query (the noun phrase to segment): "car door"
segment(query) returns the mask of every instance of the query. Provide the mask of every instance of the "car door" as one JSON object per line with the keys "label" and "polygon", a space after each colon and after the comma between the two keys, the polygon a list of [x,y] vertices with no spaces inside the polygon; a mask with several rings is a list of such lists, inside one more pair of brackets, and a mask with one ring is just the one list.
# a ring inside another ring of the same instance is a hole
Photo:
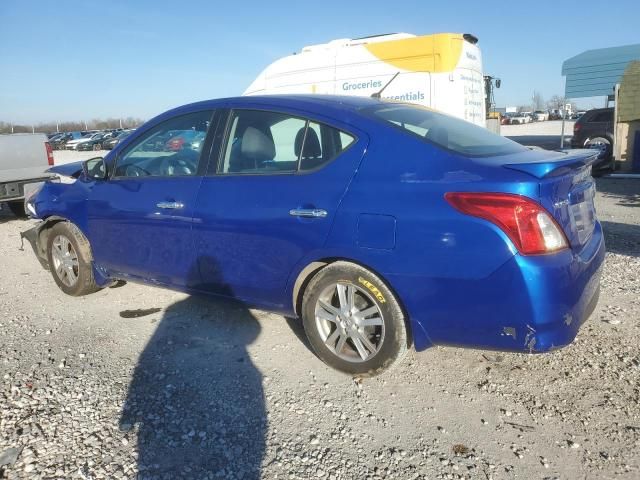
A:
{"label": "car door", "polygon": [[199,289],[220,294],[231,295],[253,303],[276,307],[286,305],[284,293],[289,275],[298,262],[323,246],[340,202],[363,156],[368,140],[365,134],[350,127],[346,128],[280,111],[239,109],[229,112],[224,135],[218,133],[210,168],[210,174],[203,179],[194,214],[194,241],[202,282]]}
{"label": "car door", "polygon": [[194,274],[194,256],[191,232],[193,212],[197,194],[206,166],[202,161],[203,142],[175,141],[179,136],[193,138],[193,132],[207,133],[213,114],[212,110],[203,110],[171,117],[142,132],[117,155],[107,180],[96,182],[88,198],[88,228],[94,259],[97,266],[116,278],[140,279],[154,283],[180,287],[188,285]]}

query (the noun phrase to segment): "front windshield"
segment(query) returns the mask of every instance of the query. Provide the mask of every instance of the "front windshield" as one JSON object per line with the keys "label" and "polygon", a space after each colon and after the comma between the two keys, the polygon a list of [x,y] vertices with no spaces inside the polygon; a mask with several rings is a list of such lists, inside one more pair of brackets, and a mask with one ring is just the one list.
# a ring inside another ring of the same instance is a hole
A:
{"label": "front windshield", "polygon": [[512,154],[528,150],[519,144],[466,121],[453,117],[422,107],[406,104],[388,104],[365,109],[366,112],[403,130],[411,135],[449,150],[468,156],[490,156]]}

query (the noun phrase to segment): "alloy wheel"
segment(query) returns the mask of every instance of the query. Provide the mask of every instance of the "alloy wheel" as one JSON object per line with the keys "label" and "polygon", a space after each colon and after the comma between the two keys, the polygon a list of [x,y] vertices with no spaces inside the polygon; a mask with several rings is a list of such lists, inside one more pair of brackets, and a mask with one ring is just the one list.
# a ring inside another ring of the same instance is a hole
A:
{"label": "alloy wheel", "polygon": [[367,361],[371,359],[379,352],[384,340],[384,320],[381,310],[370,294],[355,284],[344,282],[338,282],[325,289],[317,300],[315,310],[315,323],[319,334],[326,347],[335,355],[344,360],[356,363]]}
{"label": "alloy wheel", "polygon": [[68,238],[62,235],[58,235],[53,240],[51,248],[51,255],[53,263],[53,268],[59,280],[67,286],[72,287],[78,282],[79,274],[79,260],[75,248]]}

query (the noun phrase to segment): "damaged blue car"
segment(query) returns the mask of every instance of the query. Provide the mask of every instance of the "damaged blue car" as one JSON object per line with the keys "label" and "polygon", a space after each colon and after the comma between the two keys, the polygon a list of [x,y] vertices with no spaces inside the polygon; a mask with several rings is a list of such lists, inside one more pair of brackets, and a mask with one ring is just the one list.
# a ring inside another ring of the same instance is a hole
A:
{"label": "damaged blue car", "polygon": [[394,364],[409,347],[420,351],[436,344],[520,352],[544,352],[570,344],[597,304],[604,251],[603,233],[594,210],[594,184],[590,169],[597,156],[591,149],[566,152],[532,150],[464,121],[422,107],[372,98],[290,95],[220,99],[182,106],[152,119],[116,146],[106,157],[51,168],[54,177],[26,199],[27,212],[42,221],[24,234],[63,293],[76,296],[89,294],[119,281],[141,282],[191,293],[232,297],[254,307],[301,318],[310,343],[318,357],[332,367],[349,374],[374,375]]}

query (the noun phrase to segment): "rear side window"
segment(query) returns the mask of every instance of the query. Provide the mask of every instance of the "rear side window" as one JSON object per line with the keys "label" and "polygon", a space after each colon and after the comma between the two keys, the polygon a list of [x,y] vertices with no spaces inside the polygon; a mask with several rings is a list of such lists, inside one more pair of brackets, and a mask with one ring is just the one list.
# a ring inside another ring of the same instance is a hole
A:
{"label": "rear side window", "polygon": [[249,110],[235,110],[230,118],[229,131],[219,172],[229,174],[266,174],[289,173],[314,170],[328,163],[353,143],[354,137],[333,127],[306,119],[276,112]]}
{"label": "rear side window", "polygon": [[613,122],[613,111],[606,111],[604,112],[600,112],[595,114],[592,118],[587,121],[592,122]]}
{"label": "rear side window", "polygon": [[468,156],[487,156],[504,155],[528,150],[519,144],[466,121],[442,114],[429,109],[417,106],[402,104],[378,106],[364,110],[369,114],[405,131],[411,135],[449,150]]}

